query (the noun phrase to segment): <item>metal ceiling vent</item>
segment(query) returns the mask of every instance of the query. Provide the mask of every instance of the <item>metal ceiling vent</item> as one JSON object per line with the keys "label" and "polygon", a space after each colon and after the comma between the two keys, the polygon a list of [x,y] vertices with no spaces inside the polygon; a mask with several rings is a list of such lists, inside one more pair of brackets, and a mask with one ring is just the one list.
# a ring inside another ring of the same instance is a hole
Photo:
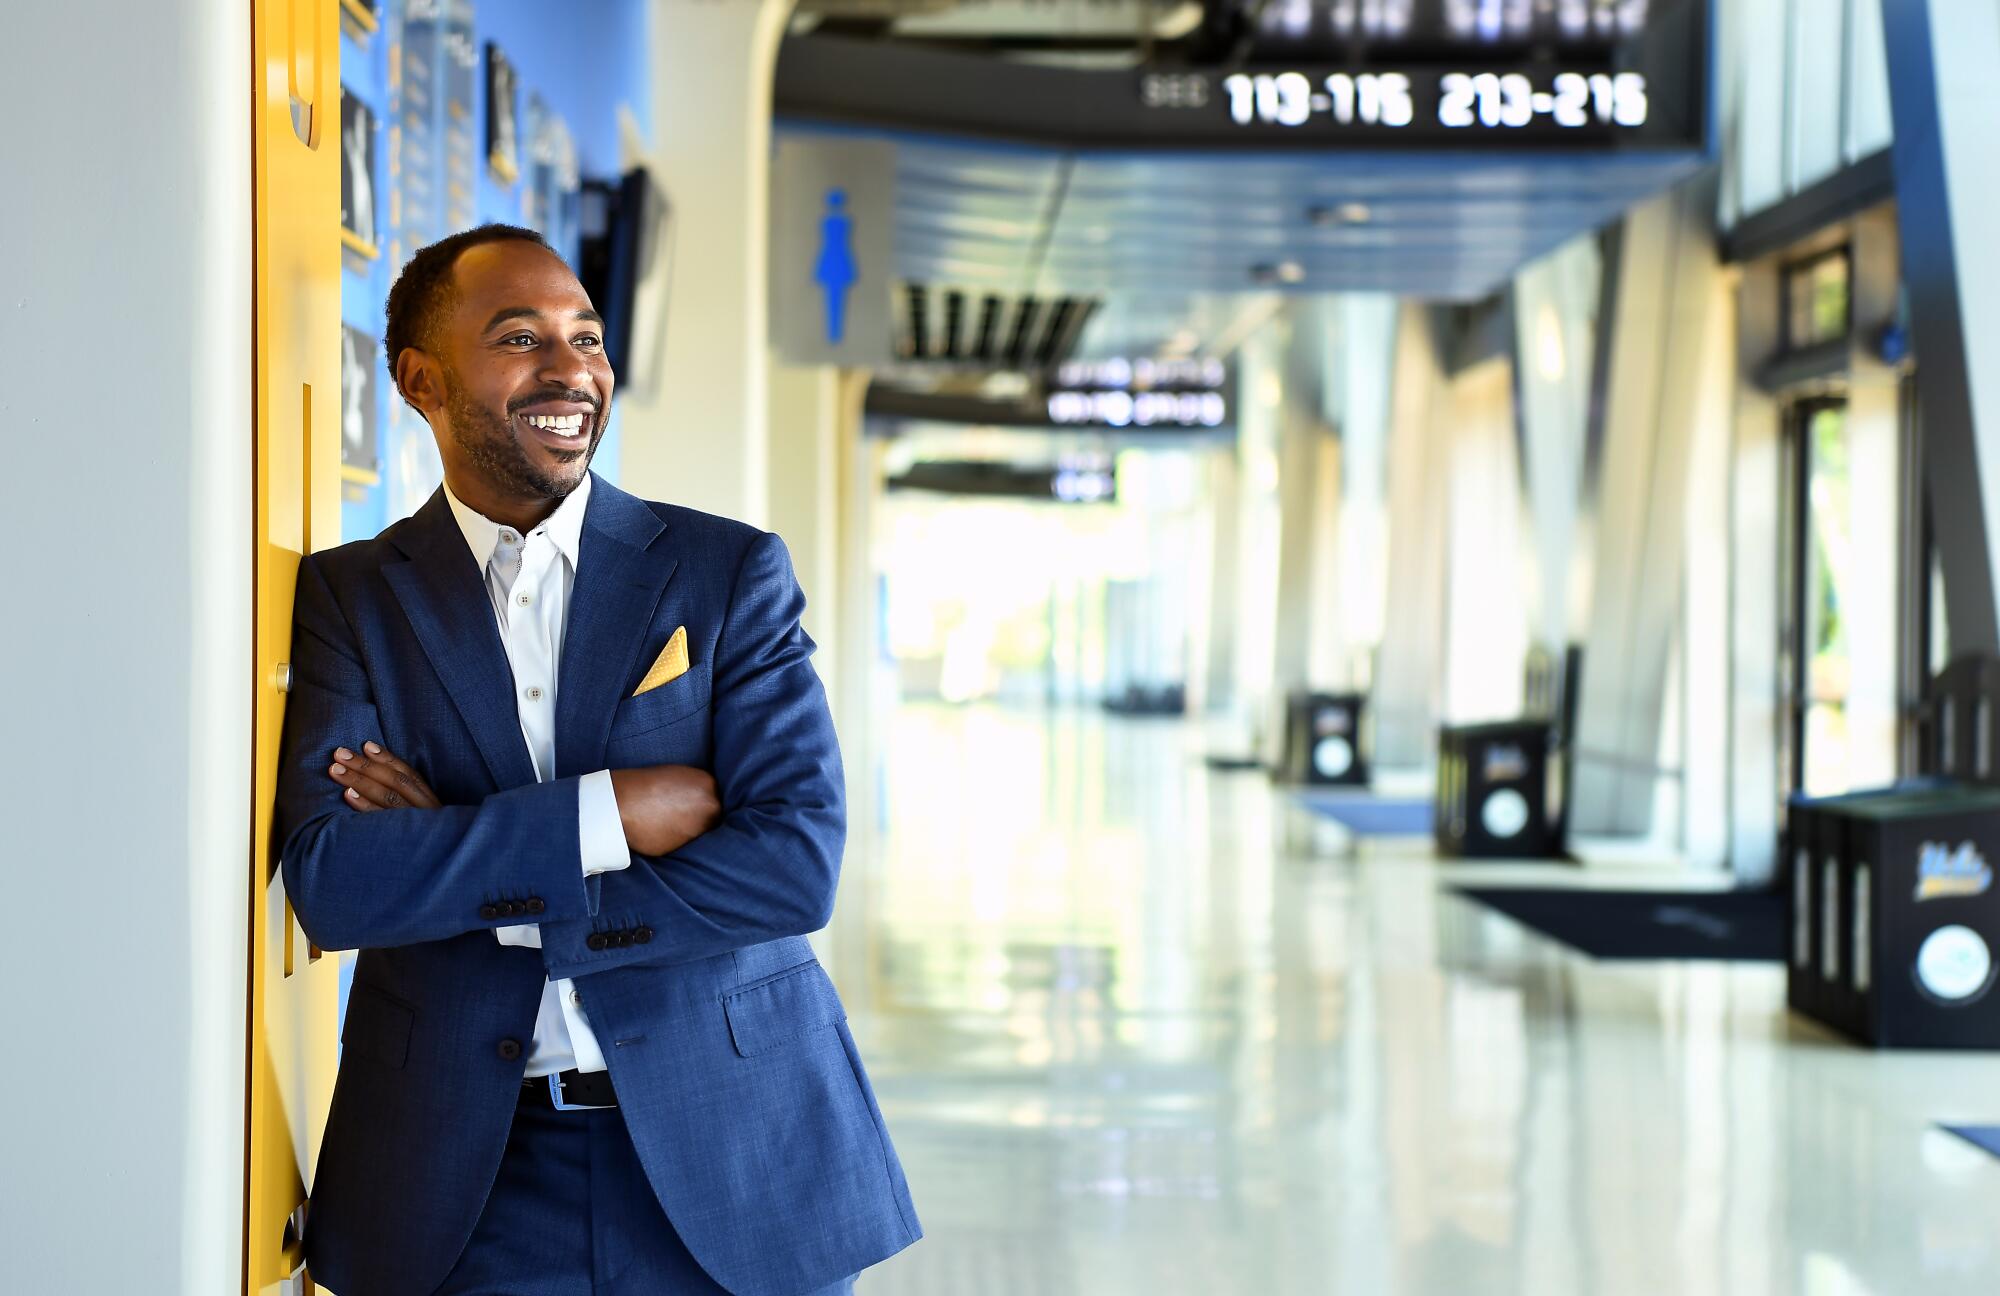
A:
{"label": "metal ceiling vent", "polygon": [[902,283],[894,301],[896,352],[901,360],[984,370],[1032,371],[1053,368],[1071,355],[1086,324],[1102,303],[1095,299],[1066,296],[1043,298],[1030,295],[1015,297],[988,291],[944,288],[917,281]]}

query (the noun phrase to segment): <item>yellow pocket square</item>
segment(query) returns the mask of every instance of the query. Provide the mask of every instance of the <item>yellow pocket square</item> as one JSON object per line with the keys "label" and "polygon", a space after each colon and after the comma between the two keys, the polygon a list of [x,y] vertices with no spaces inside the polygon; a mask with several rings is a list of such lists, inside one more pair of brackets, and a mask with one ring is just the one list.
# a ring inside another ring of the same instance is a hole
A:
{"label": "yellow pocket square", "polygon": [[689,667],[685,626],[677,628],[653,664],[632,695],[636,697],[670,682],[685,673]]}

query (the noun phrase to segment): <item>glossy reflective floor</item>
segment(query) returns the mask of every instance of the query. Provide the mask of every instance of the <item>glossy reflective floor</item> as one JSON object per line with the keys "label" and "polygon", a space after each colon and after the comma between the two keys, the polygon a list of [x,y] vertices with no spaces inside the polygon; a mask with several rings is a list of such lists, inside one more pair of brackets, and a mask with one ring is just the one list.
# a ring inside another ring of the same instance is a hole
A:
{"label": "glossy reflective floor", "polygon": [[1933,1129],[1937,1120],[2000,1123],[2000,1059],[1937,1054],[1873,1056],[1787,1018],[1776,965],[1595,965],[1454,897],[1420,841],[1355,842],[1295,809],[1259,775],[1209,773],[1195,732],[1174,724],[979,708],[907,707],[883,723],[872,806],[860,805],[839,914],[825,946],[910,1178],[928,1238],[863,1278],[863,1295],[1264,1293],[1585,1296],[1661,1293],[1840,1296],[2000,1292],[2000,1162]]}

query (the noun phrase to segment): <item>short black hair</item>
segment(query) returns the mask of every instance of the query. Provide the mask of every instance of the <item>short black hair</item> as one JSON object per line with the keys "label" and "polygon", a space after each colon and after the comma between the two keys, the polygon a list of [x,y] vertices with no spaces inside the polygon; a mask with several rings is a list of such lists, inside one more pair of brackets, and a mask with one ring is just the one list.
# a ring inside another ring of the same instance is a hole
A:
{"label": "short black hair", "polygon": [[389,375],[401,393],[397,370],[402,351],[412,347],[426,350],[451,300],[453,284],[452,273],[460,254],[473,247],[503,241],[526,241],[553,252],[543,235],[529,228],[490,222],[449,236],[417,250],[403,267],[387,298],[384,341]]}

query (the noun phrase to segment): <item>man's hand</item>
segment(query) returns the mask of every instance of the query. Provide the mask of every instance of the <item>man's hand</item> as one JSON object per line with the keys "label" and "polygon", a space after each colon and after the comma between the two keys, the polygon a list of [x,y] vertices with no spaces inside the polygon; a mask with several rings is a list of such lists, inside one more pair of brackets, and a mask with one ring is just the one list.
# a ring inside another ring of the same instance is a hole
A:
{"label": "man's hand", "polygon": [[440,808],[442,803],[423,778],[398,757],[372,741],[363,743],[359,752],[343,748],[334,751],[335,763],[329,767],[329,776],[346,789],[343,799],[350,807],[362,812],[399,808]]}
{"label": "man's hand", "polygon": [[611,771],[612,784],[628,846],[637,853],[653,856],[670,854],[719,824],[722,814],[714,779],[707,771],[690,766],[663,765]]}

